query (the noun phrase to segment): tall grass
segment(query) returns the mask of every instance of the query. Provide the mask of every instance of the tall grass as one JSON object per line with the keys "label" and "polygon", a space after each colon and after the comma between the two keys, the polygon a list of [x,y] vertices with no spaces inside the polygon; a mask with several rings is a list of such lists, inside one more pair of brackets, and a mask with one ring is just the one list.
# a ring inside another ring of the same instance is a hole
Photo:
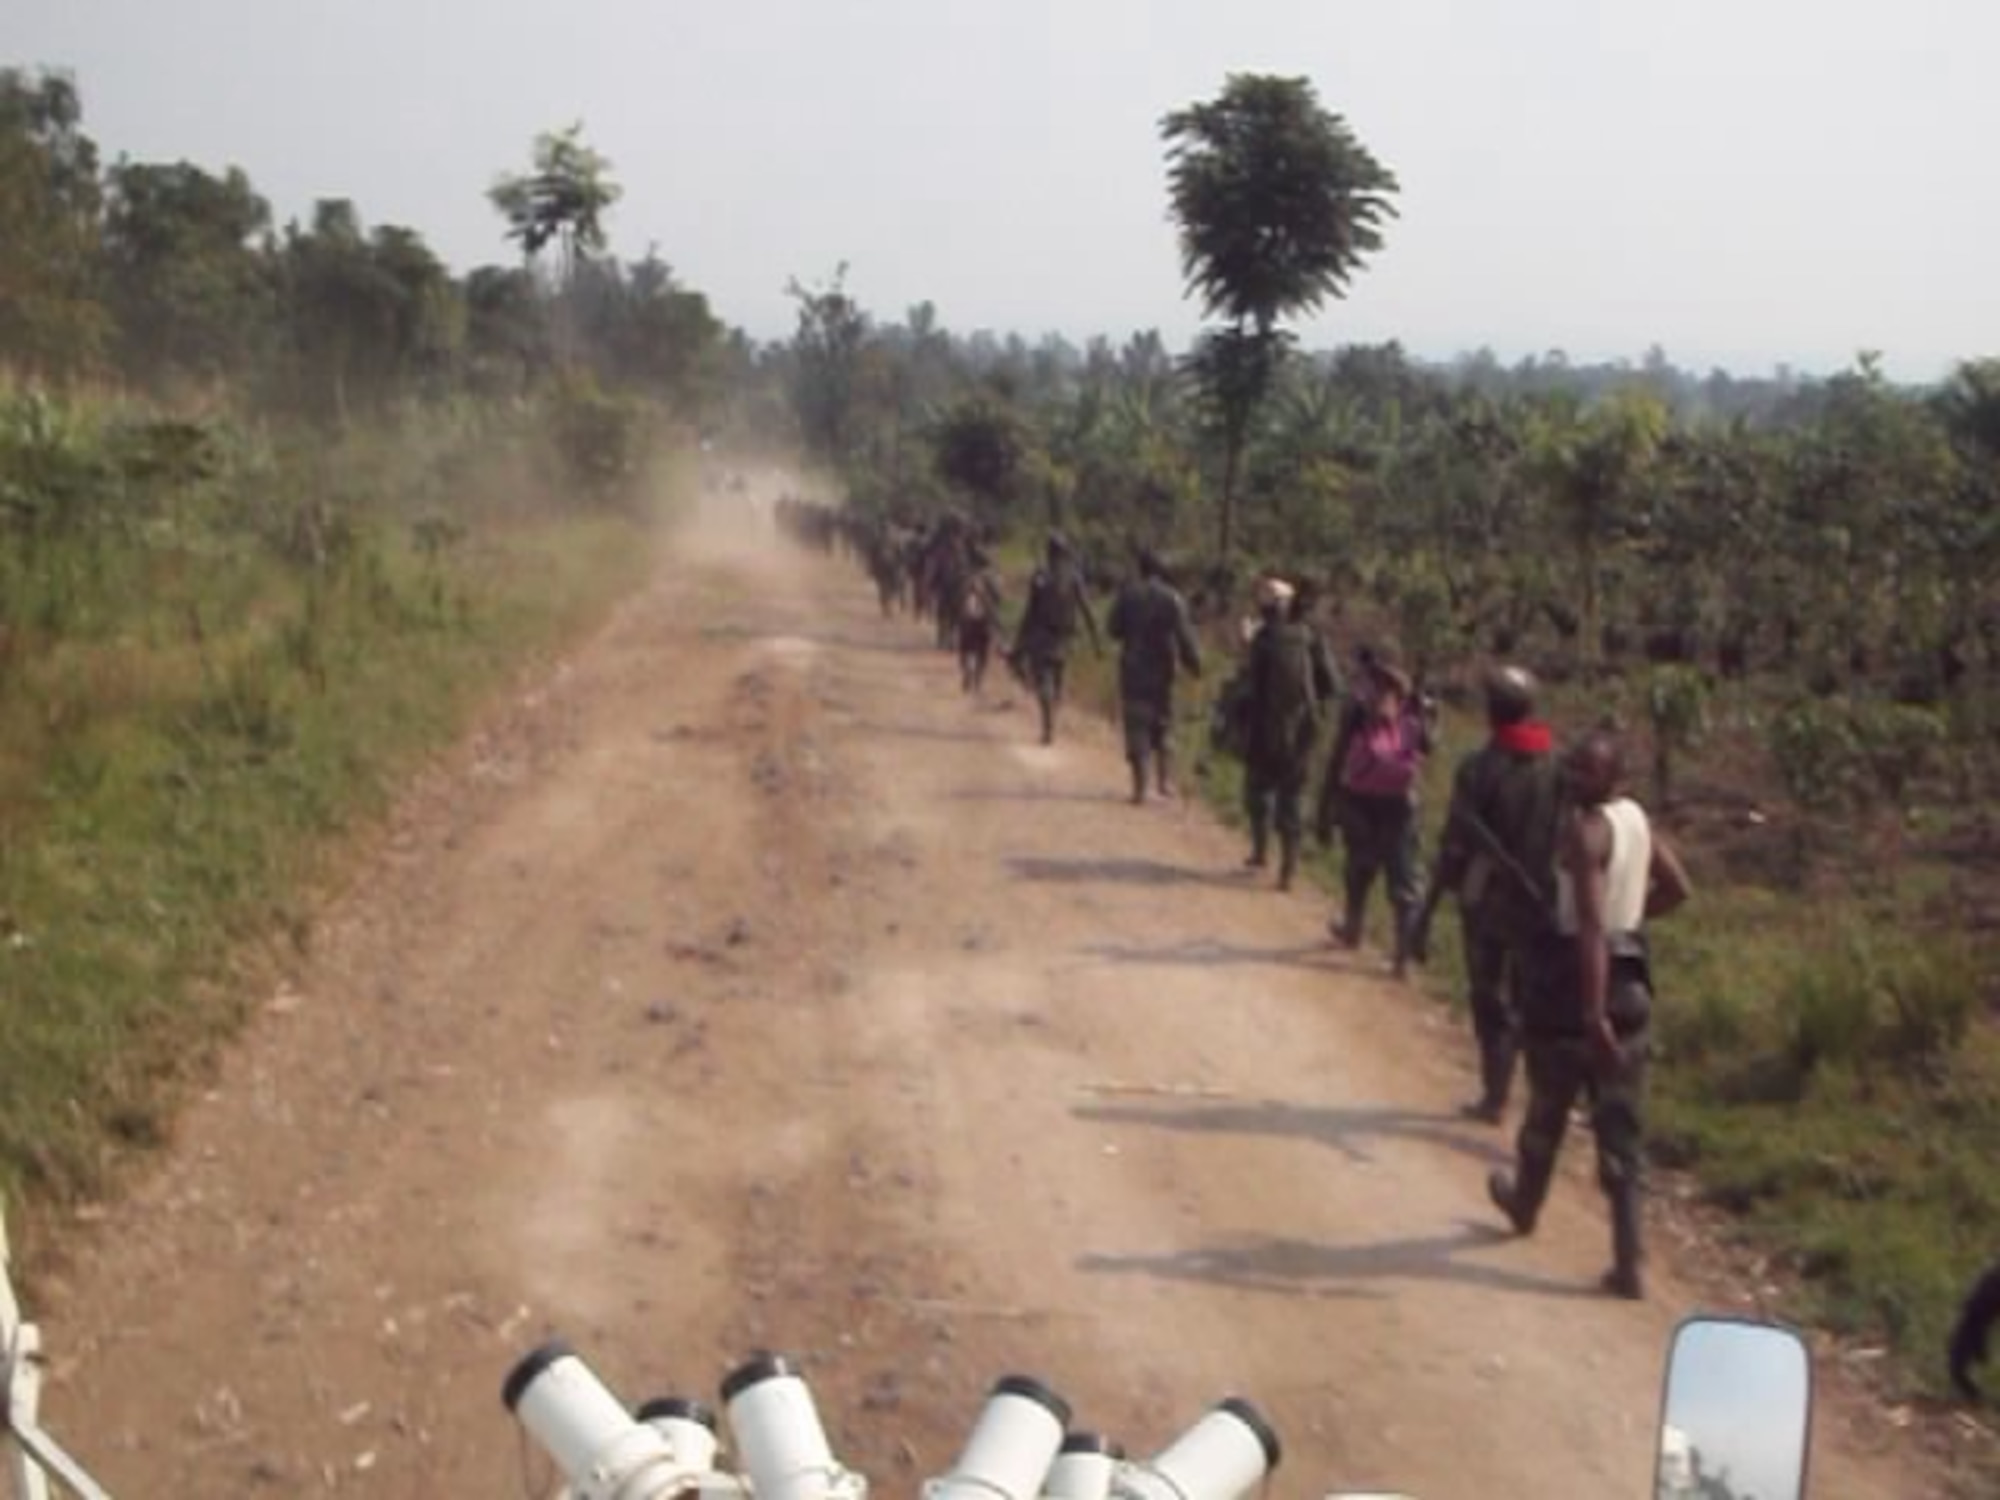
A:
{"label": "tall grass", "polygon": [[192,423],[105,401],[64,401],[0,390],[0,1141],[0,1192],[62,1199],[97,1192],[120,1150],[165,1138],[177,1085],[241,1018],[242,995],[216,979],[241,943],[304,930],[305,888],[330,839],[376,811],[413,753],[446,737],[527,654],[576,628],[641,576],[647,557],[632,510],[564,499],[562,456],[540,440],[537,414],[456,408],[407,412],[399,422],[338,436],[258,431],[215,419]]}

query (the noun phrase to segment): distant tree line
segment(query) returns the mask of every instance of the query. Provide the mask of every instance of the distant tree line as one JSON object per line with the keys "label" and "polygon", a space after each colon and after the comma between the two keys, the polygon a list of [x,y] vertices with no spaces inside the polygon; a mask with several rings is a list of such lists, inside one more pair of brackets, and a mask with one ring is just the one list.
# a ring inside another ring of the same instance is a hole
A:
{"label": "distant tree line", "polygon": [[606,163],[572,129],[540,138],[529,171],[496,182],[489,195],[524,251],[522,262],[452,273],[414,227],[370,223],[349,199],[320,200],[304,221],[276,222],[269,204],[241,169],[121,158],[106,165],[85,126],[81,93],[67,74],[0,69],[0,368],[53,385],[103,380],[162,394],[229,390],[236,399],[273,413],[337,422],[404,400],[453,394],[519,395],[559,376],[584,375],[699,417],[728,387],[733,342],[700,293],[683,286],[656,252],[626,264],[607,254],[600,218],[618,194]]}

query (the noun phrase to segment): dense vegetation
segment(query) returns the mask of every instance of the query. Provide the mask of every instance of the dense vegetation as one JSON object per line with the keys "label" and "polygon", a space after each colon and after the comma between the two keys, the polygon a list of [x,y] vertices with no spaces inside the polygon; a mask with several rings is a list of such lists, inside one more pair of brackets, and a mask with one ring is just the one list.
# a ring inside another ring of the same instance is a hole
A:
{"label": "dense vegetation", "polygon": [[[1653,800],[1692,849],[1702,901],[1663,937],[1664,1047],[1658,1140],[1847,1333],[1916,1351],[1919,1385],[1962,1278],[2000,1243],[2000,1055],[1991,1023],[2000,599],[2000,360],[1970,360],[1934,388],[1899,387],[1868,354],[1837,375],[1684,373],[1656,348],[1636,364],[1576,366],[1557,351],[1507,365],[1485,351],[1430,365],[1392,344],[1300,352],[1283,321],[1337,298],[1387,242],[1396,180],[1297,80],[1241,80],[1162,123],[1185,271],[1216,327],[1184,358],[1152,331],[1085,343],[950,331],[928,303],[884,319],[856,303],[844,274],[793,284],[796,336],[762,348],[727,330],[658,257],[620,264],[604,242],[618,187],[577,129],[550,134],[490,195],[523,260],[453,274],[411,228],[375,225],[338,200],[282,227],[240,171],[101,159],[67,78],[0,72],[0,503],[0,881],[8,1026],[0,1032],[0,1182],[87,1191],[105,1136],[151,1137],[153,1081],[210,1031],[177,998],[238,935],[269,929],[276,870],[382,782],[389,752],[449,723],[438,682],[477,683],[590,600],[630,557],[608,529],[651,493],[649,457],[697,425],[802,455],[843,482],[857,511],[916,520],[957,508],[1018,543],[1060,524],[1107,583],[1139,541],[1169,550],[1207,617],[1226,622],[1261,565],[1319,582],[1341,644],[1393,636],[1450,704],[1489,656],[1525,658],[1551,682],[1564,726],[1615,715],[1643,746]],[[1300,213],[1315,238],[1287,263],[1267,266],[1231,215]],[[522,544],[571,561],[552,575],[519,567]],[[1305,192],[1278,169],[1301,156],[1318,164]],[[1212,172],[1243,173],[1244,196],[1218,190]]]}
{"label": "dense vegetation", "polygon": [[0,1192],[26,1184],[53,1198],[94,1191],[115,1144],[159,1139],[174,1080],[234,1020],[244,987],[204,983],[255,940],[306,941],[304,889],[316,849],[382,796],[411,755],[443,739],[522,656],[573,629],[640,573],[634,534],[673,479],[664,462],[719,401],[733,346],[699,294],[681,287],[657,256],[626,266],[605,256],[602,220],[618,191],[574,129],[537,141],[528,170],[495,183],[490,195],[525,258],[453,276],[411,228],[366,224],[354,204],[333,200],[281,228],[243,172],[122,159],[104,167],[70,79],[10,70],[0,77],[0,601]]}
{"label": "dense vegetation", "polygon": [[[2000,360],[1970,360],[1933,388],[1897,386],[1870,354],[1828,377],[1681,372],[1656,348],[1638,363],[1575,367],[1558,351],[1507,366],[1487,352],[1427,365],[1393,344],[1303,354],[1213,278],[1262,274],[1186,223],[1184,168],[1193,123],[1243,103],[1282,117],[1272,139],[1319,131],[1330,197],[1312,210],[1341,257],[1330,295],[1381,241],[1393,177],[1297,82],[1234,80],[1214,104],[1169,117],[1170,183],[1194,293],[1227,318],[1222,335],[1265,340],[1247,388],[1206,342],[1177,359],[1155,333],[1087,343],[950,334],[929,305],[877,322],[833,281],[797,294],[798,335],[760,355],[755,376],[768,396],[790,392],[802,441],[866,513],[918,520],[954,508],[1017,543],[1054,524],[1079,538],[1101,585],[1115,581],[1135,544],[1168,548],[1224,653],[1251,574],[1263,566],[1318,583],[1341,644],[1393,638],[1447,702],[1468,709],[1473,673],[1496,655],[1527,660],[1553,685],[1553,716],[1571,731],[1608,716],[1629,730],[1646,794],[1690,849],[1703,899],[1662,933],[1663,1023],[1656,1148],[1664,1163],[1693,1169],[1704,1199],[1731,1212],[1792,1310],[1910,1353],[1896,1380],[1935,1390],[1943,1331],[1968,1277],[2000,1244],[2000,1055],[1990,978],[2000,897],[1994,728],[2000,703]],[[1301,195],[1271,190],[1249,151],[1229,212],[1283,214]],[[1469,749],[1480,731],[1470,711],[1449,719],[1450,748]],[[1234,800],[1234,768],[1213,762],[1208,782],[1226,811]],[[1447,764],[1431,767],[1430,817],[1439,815]],[[1458,987],[1447,953],[1438,986]]]}

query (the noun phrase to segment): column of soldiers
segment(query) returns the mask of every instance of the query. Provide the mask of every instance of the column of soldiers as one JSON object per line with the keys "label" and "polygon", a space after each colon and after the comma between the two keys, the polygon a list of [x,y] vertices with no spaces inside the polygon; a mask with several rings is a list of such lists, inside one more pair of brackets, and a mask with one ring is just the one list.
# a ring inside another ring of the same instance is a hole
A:
{"label": "column of soldiers", "polygon": [[[1486,1185],[1493,1205],[1518,1235],[1534,1231],[1574,1107],[1586,1100],[1611,1227],[1612,1265],[1601,1284],[1612,1296],[1643,1297],[1642,1138],[1653,985],[1644,927],[1687,901],[1692,889],[1684,866],[1635,801],[1620,794],[1623,770],[1618,738],[1600,728],[1558,753],[1555,733],[1537,714],[1537,682],[1524,667],[1501,663],[1483,675],[1486,740],[1456,763],[1439,848],[1426,881],[1418,863],[1416,786],[1434,740],[1430,703],[1386,647],[1363,647],[1350,691],[1316,622],[1310,590],[1271,574],[1256,580],[1240,666],[1218,694],[1210,739],[1242,760],[1250,871],[1266,870],[1276,835],[1278,889],[1293,885],[1304,827],[1303,802],[1320,733],[1331,721],[1334,739],[1320,779],[1314,827],[1322,845],[1346,842],[1343,909],[1329,925],[1340,946],[1359,946],[1371,887],[1382,876],[1392,913],[1392,969],[1427,959],[1432,923],[1444,898],[1456,898],[1481,1087],[1460,1113],[1486,1125],[1503,1122],[1519,1072],[1529,1091],[1512,1171],[1495,1171]],[[1069,653],[1081,632],[1100,655],[1104,647],[1081,563],[1062,536],[1052,535],[1031,578],[1013,643],[999,642],[1000,581],[981,539],[964,519],[947,517],[927,528],[855,523],[828,508],[782,501],[777,521],[803,544],[859,557],[876,585],[884,616],[906,609],[937,621],[939,644],[958,648],[964,690],[977,693],[996,648],[1036,700],[1043,745],[1054,741]],[[1181,675],[1200,676],[1203,661],[1188,606],[1156,556],[1142,551],[1104,626],[1118,647],[1121,714],[1134,803],[1171,794],[1174,693]],[[1947,1352],[1953,1381],[1970,1400],[2000,1312],[2000,1263],[1970,1289]]]}
{"label": "column of soldiers", "polygon": [[[1427,957],[1432,923],[1443,899],[1456,897],[1479,1062],[1480,1090],[1461,1110],[1471,1121],[1502,1123],[1520,1072],[1529,1089],[1511,1170],[1491,1174],[1488,1197],[1514,1233],[1534,1232],[1574,1107],[1587,1102],[1611,1229],[1612,1264],[1602,1288],[1623,1298],[1643,1296],[1641,1214],[1643,1105],[1653,992],[1644,925],[1688,899],[1687,872],[1635,802],[1620,794],[1620,747],[1609,732],[1589,732],[1559,756],[1553,731],[1537,714],[1537,682],[1523,667],[1501,664],[1483,677],[1486,740],[1457,763],[1439,848],[1426,877],[1419,858],[1418,788],[1435,740],[1434,707],[1390,648],[1377,644],[1357,652],[1352,683],[1344,682],[1307,589],[1272,574],[1257,579],[1238,668],[1222,688],[1211,724],[1212,739],[1242,760],[1249,871],[1274,870],[1278,890],[1295,884],[1306,830],[1305,802],[1323,734],[1332,741],[1319,775],[1312,828],[1323,845],[1345,845],[1342,901],[1329,926],[1340,947],[1361,946],[1370,896],[1379,879],[1390,910],[1390,961],[1397,976]],[[1117,685],[1132,801],[1174,796],[1175,697],[1184,678],[1202,674],[1202,651],[1189,606],[1155,553],[1140,550],[1100,629],[1081,561],[1063,536],[1051,535],[1030,578],[1006,662],[1035,698],[1042,744],[1055,740],[1069,654],[1081,636],[1102,654],[1105,636],[1118,647]],[[907,606],[936,624],[938,644],[959,649],[964,689],[977,692],[997,637],[1000,585],[980,536],[961,518],[946,517],[921,530],[876,526],[853,539],[888,613]]]}

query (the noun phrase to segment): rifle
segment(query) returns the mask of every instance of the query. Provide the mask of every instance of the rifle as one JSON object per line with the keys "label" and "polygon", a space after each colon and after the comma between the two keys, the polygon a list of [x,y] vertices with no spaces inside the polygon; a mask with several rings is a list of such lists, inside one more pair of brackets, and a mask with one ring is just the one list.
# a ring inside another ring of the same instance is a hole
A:
{"label": "rifle", "polygon": [[[1502,873],[1510,877],[1522,893],[1538,905],[1548,901],[1547,885],[1536,880],[1504,846],[1495,832],[1476,813],[1454,807],[1439,837],[1447,841],[1456,829],[1469,834],[1481,853]],[[1433,884],[1420,911],[1413,920],[1406,938],[1409,953],[1418,962],[1427,962],[1429,929],[1437,907],[1443,899],[1445,887]]]}

